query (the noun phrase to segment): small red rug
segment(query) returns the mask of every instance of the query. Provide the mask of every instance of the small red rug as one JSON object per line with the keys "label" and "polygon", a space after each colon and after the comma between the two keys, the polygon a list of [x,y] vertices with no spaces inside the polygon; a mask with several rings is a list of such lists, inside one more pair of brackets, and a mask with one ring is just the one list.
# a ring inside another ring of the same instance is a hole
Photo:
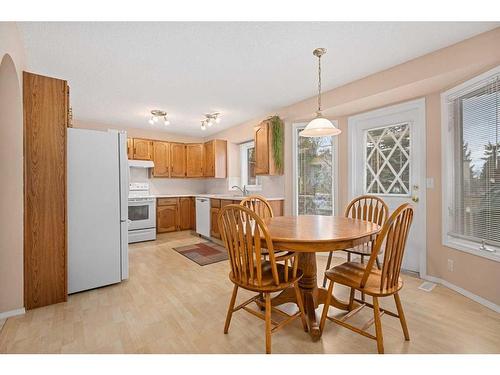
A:
{"label": "small red rug", "polygon": [[202,242],[200,243],[174,248],[173,249],[184,256],[202,266],[215,263],[229,259],[226,249],[222,246],[211,242]]}

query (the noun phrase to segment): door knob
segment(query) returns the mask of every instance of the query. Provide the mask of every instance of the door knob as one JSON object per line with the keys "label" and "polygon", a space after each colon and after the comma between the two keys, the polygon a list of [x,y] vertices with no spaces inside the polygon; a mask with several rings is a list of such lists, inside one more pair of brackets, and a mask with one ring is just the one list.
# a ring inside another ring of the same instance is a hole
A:
{"label": "door knob", "polygon": [[419,201],[419,197],[415,195],[413,195],[411,199],[412,199],[413,202],[418,203]]}

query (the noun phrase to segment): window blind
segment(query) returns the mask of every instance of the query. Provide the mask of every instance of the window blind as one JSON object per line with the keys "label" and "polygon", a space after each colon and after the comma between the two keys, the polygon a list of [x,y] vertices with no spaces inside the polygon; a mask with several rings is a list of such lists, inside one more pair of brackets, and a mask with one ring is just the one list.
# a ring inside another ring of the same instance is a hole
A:
{"label": "window blind", "polygon": [[500,246],[500,86],[500,74],[485,81],[468,88],[450,98],[448,103],[450,125],[453,129],[454,139],[449,140],[454,142],[454,153],[453,157],[454,165],[454,192],[452,212],[453,219],[449,229],[449,235],[480,243],[483,247],[489,245]]}

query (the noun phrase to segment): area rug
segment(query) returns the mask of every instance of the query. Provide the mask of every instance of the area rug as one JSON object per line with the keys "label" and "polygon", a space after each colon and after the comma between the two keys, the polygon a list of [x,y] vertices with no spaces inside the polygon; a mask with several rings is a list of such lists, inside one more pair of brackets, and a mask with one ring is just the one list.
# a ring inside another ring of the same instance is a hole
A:
{"label": "area rug", "polygon": [[219,262],[228,259],[228,255],[226,250],[223,246],[210,242],[202,242],[196,244],[173,248],[176,251],[191,260],[202,266]]}

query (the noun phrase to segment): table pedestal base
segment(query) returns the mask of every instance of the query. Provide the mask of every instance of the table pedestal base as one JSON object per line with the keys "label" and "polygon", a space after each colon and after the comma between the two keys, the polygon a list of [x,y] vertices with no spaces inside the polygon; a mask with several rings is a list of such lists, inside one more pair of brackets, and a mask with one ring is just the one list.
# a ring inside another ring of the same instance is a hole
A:
{"label": "table pedestal base", "polygon": [[[321,304],[325,304],[328,291],[326,289],[318,287],[317,280],[317,266],[315,253],[301,253],[299,257],[299,263],[298,268],[302,270],[303,276],[299,282],[299,287],[302,293],[302,297],[309,328],[309,332],[313,340],[316,341],[320,339],[321,335],[315,309]],[[293,288],[288,288],[272,299],[271,302],[273,306],[278,306],[287,303],[297,303],[296,297]],[[331,306],[340,309],[349,311],[349,304],[339,300],[332,295],[331,298]]]}

